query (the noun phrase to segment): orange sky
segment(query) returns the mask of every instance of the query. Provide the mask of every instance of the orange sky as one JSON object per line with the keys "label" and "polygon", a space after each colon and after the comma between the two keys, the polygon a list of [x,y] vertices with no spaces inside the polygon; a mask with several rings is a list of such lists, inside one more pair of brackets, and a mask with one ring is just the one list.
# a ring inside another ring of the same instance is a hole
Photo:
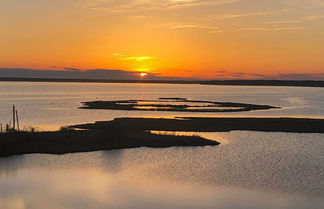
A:
{"label": "orange sky", "polygon": [[210,78],[233,78],[237,75],[243,75],[243,78],[257,78],[259,74],[268,75],[297,73],[298,74],[317,74],[324,73],[324,0],[161,0],[57,0],[53,1],[35,0],[22,1],[18,0],[0,1],[0,67],[50,69],[54,66],[87,69],[117,69],[161,74],[163,76],[172,76]]}

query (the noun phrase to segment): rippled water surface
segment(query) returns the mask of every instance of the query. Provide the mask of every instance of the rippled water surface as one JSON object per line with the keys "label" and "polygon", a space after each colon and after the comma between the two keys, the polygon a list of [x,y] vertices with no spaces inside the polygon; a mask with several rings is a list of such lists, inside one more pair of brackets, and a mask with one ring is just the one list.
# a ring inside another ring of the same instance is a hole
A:
{"label": "rippled water surface", "polygon": [[[245,131],[234,131],[223,133],[198,133],[207,138],[219,141],[221,145],[217,146],[157,149],[144,148],[60,155],[45,155],[37,154],[0,158],[0,209],[94,209],[114,208],[123,209],[242,209],[322,209],[324,205],[324,134],[269,133]],[[198,116],[195,114],[181,113],[96,110],[79,110],[80,102],[99,99],[105,100],[126,99],[154,99],[160,97],[186,97],[192,99],[266,104],[284,107],[278,110],[225,114],[216,113],[198,114],[207,116],[231,115],[248,116],[293,116],[324,117],[324,90],[319,88],[271,87],[241,87],[181,85],[123,84],[33,83],[12,83],[0,82],[0,121],[7,122],[10,117],[10,106],[15,103],[20,113],[21,121],[24,125],[37,125],[45,129],[58,127],[59,125],[108,120],[115,117],[130,116],[178,116],[185,115]]]}
{"label": "rippled water surface", "polygon": [[323,175],[324,170],[323,155],[323,134],[263,133],[259,132],[236,131],[228,133],[212,133],[212,137],[226,143],[213,147],[153,149],[146,148],[61,155],[63,156],[33,154],[0,159],[0,205],[5,208],[124,208],[199,208],[209,209],[218,208],[257,208],[321,209],[324,203],[324,192]]}

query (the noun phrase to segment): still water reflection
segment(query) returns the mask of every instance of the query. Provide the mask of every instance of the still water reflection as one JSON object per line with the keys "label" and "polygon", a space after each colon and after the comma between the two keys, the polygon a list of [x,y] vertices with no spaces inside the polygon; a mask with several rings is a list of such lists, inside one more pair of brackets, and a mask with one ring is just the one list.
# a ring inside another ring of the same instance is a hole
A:
{"label": "still water reflection", "polygon": [[46,208],[50,209],[117,208],[143,209],[147,208],[162,209],[169,208],[198,209],[202,208],[237,209],[271,208],[282,209],[319,209],[324,207],[324,183],[323,134],[264,133],[260,132],[236,131],[228,133],[212,133],[214,138],[228,142],[219,146],[213,147],[200,147],[155,149],[145,148],[96,152],[61,155],[42,155],[38,154],[0,158],[0,209],[16,209],[26,208],[41,209]]}

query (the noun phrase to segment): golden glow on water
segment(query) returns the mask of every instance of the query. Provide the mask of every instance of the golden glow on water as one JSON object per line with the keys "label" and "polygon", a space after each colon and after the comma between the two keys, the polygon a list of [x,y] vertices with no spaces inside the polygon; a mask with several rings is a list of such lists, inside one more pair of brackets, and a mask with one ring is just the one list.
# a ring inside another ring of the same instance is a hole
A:
{"label": "golden glow on water", "polygon": [[215,141],[219,142],[222,144],[220,145],[225,145],[229,143],[229,142],[225,137],[221,137],[219,133],[217,132],[198,132],[180,131],[160,131],[151,130],[149,131],[153,134],[166,135],[186,136],[200,136],[200,137]]}
{"label": "golden glow on water", "polygon": [[[156,109],[158,108],[155,106],[134,106],[134,108],[139,109],[149,109],[147,110],[152,109]],[[170,109],[170,107],[158,107],[160,109]]]}
{"label": "golden glow on water", "polygon": [[[94,170],[95,169],[61,169],[53,171],[52,169],[46,176],[43,172],[30,171],[23,171],[15,179],[24,184],[18,185],[23,189],[15,191],[17,195],[0,198],[1,207],[5,209],[24,209],[30,207],[34,209],[40,209],[47,208],[51,209],[60,208],[83,208],[85,204],[90,205],[94,208],[114,208],[114,207],[127,209],[140,208],[149,208],[162,209],[166,207],[171,208],[178,208],[199,209],[201,208],[210,209],[220,205],[230,209],[235,209],[239,208],[243,205],[249,205],[250,209],[267,208],[280,208],[283,203],[287,209],[300,209],[295,205],[297,201],[299,204],[306,205],[311,209],[315,209],[313,205],[321,203],[321,199],[316,199],[294,195],[279,196],[278,194],[264,191],[256,191],[247,189],[228,186],[219,186],[217,187],[197,184],[170,182],[164,182],[145,180],[140,177],[136,179]],[[35,185],[33,189],[27,186],[31,184]],[[9,183],[14,183],[10,179]],[[42,189],[41,192],[37,189]]]}

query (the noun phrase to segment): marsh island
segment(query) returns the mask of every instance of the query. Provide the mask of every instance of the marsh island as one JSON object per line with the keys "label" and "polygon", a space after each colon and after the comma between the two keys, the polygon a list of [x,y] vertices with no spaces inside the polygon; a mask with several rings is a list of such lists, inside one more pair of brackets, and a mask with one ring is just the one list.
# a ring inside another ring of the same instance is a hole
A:
{"label": "marsh island", "polygon": [[239,112],[243,111],[264,110],[273,109],[278,107],[268,105],[248,104],[244,103],[224,102],[205,101],[199,100],[192,100],[185,98],[174,98],[161,98],[154,100],[127,100],[105,101],[97,101],[83,102],[82,109],[98,109],[121,110],[146,111],[165,111],[188,112]]}
{"label": "marsh island", "polygon": [[151,132],[152,130],[163,131],[213,132],[223,132],[241,130],[271,132],[319,133],[324,133],[324,119],[283,118],[177,118],[173,119],[155,118],[118,118],[111,121],[100,121],[93,123],[75,125],[64,128],[59,131],[45,132],[9,132],[0,134],[0,156],[6,156],[19,154],[40,153],[62,154],[67,153],[130,148],[145,147],[160,148],[176,146],[214,146],[220,144],[217,141],[206,139],[197,135],[188,136],[174,135],[162,135]]}

